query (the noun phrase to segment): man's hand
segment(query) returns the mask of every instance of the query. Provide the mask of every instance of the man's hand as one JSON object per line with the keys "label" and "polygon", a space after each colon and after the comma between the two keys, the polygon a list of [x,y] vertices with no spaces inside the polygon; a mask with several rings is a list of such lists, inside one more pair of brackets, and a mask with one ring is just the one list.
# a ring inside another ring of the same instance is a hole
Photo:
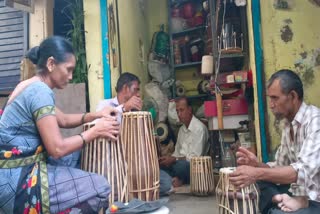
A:
{"label": "man's hand", "polygon": [[237,187],[242,188],[250,185],[251,184],[255,183],[257,179],[257,168],[249,166],[241,166],[237,167],[235,172],[231,173],[229,176],[230,182]]}
{"label": "man's hand", "polygon": [[258,159],[253,153],[246,149],[242,147],[239,147],[236,153],[237,160],[237,164],[240,165],[246,165],[254,167],[257,167],[259,163]]}
{"label": "man's hand", "polygon": [[160,156],[159,161],[160,166],[163,166],[168,167],[175,163],[176,162],[176,158],[172,156],[163,156],[165,157],[161,157]]}
{"label": "man's hand", "polygon": [[142,108],[142,101],[140,97],[136,96],[132,96],[128,101],[124,103],[123,108],[124,106],[125,111],[129,111],[136,110],[140,111]]}

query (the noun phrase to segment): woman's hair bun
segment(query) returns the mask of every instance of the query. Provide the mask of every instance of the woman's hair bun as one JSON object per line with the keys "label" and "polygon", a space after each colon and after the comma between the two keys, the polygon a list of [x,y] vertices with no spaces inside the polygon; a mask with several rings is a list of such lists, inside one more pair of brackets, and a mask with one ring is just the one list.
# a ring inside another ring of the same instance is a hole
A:
{"label": "woman's hair bun", "polygon": [[39,46],[37,46],[32,48],[27,52],[26,57],[27,58],[34,64],[36,65],[38,63],[39,57]]}

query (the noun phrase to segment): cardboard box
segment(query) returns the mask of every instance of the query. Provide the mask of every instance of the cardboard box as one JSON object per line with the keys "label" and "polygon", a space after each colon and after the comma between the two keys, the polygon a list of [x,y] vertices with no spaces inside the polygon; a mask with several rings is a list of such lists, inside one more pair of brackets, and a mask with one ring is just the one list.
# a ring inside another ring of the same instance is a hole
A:
{"label": "cardboard box", "polygon": [[[230,116],[224,116],[223,119],[223,129],[236,129],[240,127],[240,126],[239,122],[245,120],[249,120],[248,115],[232,115]],[[208,129],[211,130],[218,130],[218,121],[217,117],[210,117],[208,120]]]}
{"label": "cardboard box", "polygon": [[[244,99],[230,99],[226,100],[222,100],[223,112],[223,116],[238,115],[247,115],[248,113],[248,105],[246,100]],[[205,101],[204,104],[204,112],[206,117],[216,117],[217,115],[217,108],[216,101]]]}

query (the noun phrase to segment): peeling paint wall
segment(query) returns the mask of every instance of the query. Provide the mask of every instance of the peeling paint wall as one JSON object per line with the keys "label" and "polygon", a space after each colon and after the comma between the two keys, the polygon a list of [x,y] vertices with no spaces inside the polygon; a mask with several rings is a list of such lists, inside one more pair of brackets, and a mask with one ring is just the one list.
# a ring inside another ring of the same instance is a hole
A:
{"label": "peeling paint wall", "polygon": [[85,16],[84,25],[86,33],[85,35],[86,45],[86,50],[87,62],[90,67],[88,74],[89,87],[90,105],[90,110],[94,112],[98,102],[104,97],[103,93],[103,70],[102,53],[101,28],[100,5],[100,0],[84,0],[83,3]]}
{"label": "peeling paint wall", "polygon": [[137,75],[140,79],[143,86],[148,80],[147,65],[147,57],[150,45],[148,19],[148,15],[147,11],[148,5],[148,0],[118,0],[119,23],[121,55],[122,68],[122,72],[130,72]]}
{"label": "peeling paint wall", "polygon": [[[305,94],[305,101],[312,104],[320,107],[319,88],[317,85],[320,80],[320,30],[319,26],[320,14],[320,8],[310,1],[292,0],[287,0],[287,9],[276,9],[273,0],[267,1],[260,1],[261,7],[261,19],[262,37],[264,57],[264,68],[266,81],[276,71],[283,68],[288,68],[298,72],[304,84]],[[268,114],[271,149],[274,151],[280,141],[280,135],[279,124],[274,119],[273,114],[268,110]]]}
{"label": "peeling paint wall", "polygon": [[[136,74],[141,80],[142,86],[148,81],[147,64],[148,55],[151,44],[152,37],[154,32],[159,30],[159,25],[163,23],[167,25],[167,1],[149,0],[118,0],[119,31],[115,30],[115,35],[113,35],[113,42],[109,39],[110,51],[109,49],[110,56],[111,82],[112,96],[115,96],[116,93],[114,89],[119,76],[121,72],[130,72]],[[86,43],[87,59],[90,69],[88,74],[89,80],[89,90],[91,111],[94,111],[99,100],[103,99],[103,76],[102,53],[101,28],[100,5],[100,0],[84,0]],[[108,0],[108,8],[112,5],[114,9],[114,19],[116,19],[115,1]],[[119,67],[119,50],[121,53],[121,71]],[[120,50],[118,44],[118,32],[120,36]],[[108,9],[109,21],[110,25],[110,12]],[[115,56],[115,62],[113,59]],[[114,20],[116,25],[116,20]],[[110,26],[109,27],[110,34]]]}

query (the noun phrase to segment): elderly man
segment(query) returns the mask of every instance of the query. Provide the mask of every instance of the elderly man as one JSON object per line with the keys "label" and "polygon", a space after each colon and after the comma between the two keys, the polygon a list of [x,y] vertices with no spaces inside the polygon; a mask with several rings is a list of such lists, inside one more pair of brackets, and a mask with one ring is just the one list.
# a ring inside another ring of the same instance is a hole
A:
{"label": "elderly man", "polygon": [[320,207],[320,109],[311,105],[306,105],[303,101],[303,85],[298,75],[290,70],[280,70],[272,75],[267,86],[267,93],[271,110],[277,119],[284,119],[285,123],[280,146],[277,151],[275,158],[275,162],[266,164],[258,162],[256,156],[241,147],[237,153],[237,161],[239,165],[234,173],[230,175],[230,181],[239,187],[243,187],[258,181],[261,192],[260,199],[260,209],[262,214],[269,213],[281,213],[292,212],[301,214],[308,213],[319,213]]}
{"label": "elderly man", "polygon": [[183,124],[179,130],[178,135],[177,141],[174,153],[170,156],[161,157],[159,161],[161,168],[165,170],[173,177],[172,181],[173,187],[178,187],[184,184],[188,184],[190,181],[190,164],[189,162],[191,157],[205,155],[208,151],[208,131],[206,126],[198,119],[194,116],[192,112],[192,108],[186,97],[176,99],[176,109],[180,122]]}
{"label": "elderly man", "polygon": [[[140,97],[140,79],[135,75],[128,72],[121,74],[117,82],[116,88],[117,96],[111,99],[104,100],[100,101],[98,105],[96,110],[98,111],[103,108],[107,106],[111,106],[117,109],[119,113],[117,118],[118,122],[121,122],[122,113],[134,110],[142,110],[142,101]],[[171,176],[164,171],[160,169],[160,196],[168,194],[171,190]]]}

